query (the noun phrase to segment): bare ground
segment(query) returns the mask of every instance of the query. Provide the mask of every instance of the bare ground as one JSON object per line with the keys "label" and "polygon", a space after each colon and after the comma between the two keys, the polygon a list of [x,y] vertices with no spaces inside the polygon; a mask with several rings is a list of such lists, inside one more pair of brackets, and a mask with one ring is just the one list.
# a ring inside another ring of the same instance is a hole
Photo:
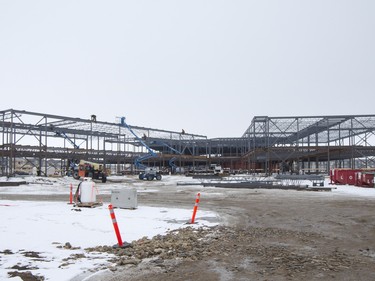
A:
{"label": "bare ground", "polygon": [[[200,208],[215,211],[223,218],[222,226],[211,229],[203,234],[200,239],[192,240],[193,250],[187,248],[187,254],[175,254],[157,259],[143,260],[140,264],[116,268],[113,273],[102,275],[107,280],[115,281],[136,280],[206,280],[375,280],[375,200],[367,198],[355,198],[324,192],[230,189],[210,189],[202,192]],[[160,189],[159,193],[145,193],[140,195],[139,201],[148,205],[182,207],[192,206],[192,190],[173,192],[168,189]],[[203,239],[207,243],[200,243]]]}

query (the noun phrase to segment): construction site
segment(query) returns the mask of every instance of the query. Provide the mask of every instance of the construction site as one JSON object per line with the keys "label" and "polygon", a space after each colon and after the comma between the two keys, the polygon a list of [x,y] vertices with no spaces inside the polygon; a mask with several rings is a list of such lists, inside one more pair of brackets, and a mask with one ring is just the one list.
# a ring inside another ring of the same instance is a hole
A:
{"label": "construction site", "polygon": [[161,173],[168,174],[206,171],[217,165],[229,173],[274,174],[321,174],[328,175],[330,170],[336,168],[365,169],[375,167],[375,115],[305,116],[276,117],[262,116],[254,116],[242,136],[235,138],[222,137],[209,139],[205,136],[183,131],[177,132],[164,129],[148,128],[127,123],[125,117],[119,117],[113,123],[98,119],[96,115],[76,117],[60,116],[47,113],[32,112],[10,109],[0,111],[1,134],[0,141],[0,172],[4,177],[19,174],[37,174],[42,176],[53,175],[60,176],[74,174],[74,165],[78,166],[81,160],[87,163],[96,163],[113,174],[136,174],[148,167],[156,169]]}
{"label": "construction site", "polygon": [[10,109],[1,112],[1,168],[0,195],[3,226],[0,232],[0,279],[77,281],[180,280],[375,280],[374,176],[375,172],[375,115],[268,117],[255,116],[239,138],[210,138],[182,130],[179,132],[128,124],[125,117],[118,117],[113,123],[100,120],[95,114],[85,118],[61,116]]}

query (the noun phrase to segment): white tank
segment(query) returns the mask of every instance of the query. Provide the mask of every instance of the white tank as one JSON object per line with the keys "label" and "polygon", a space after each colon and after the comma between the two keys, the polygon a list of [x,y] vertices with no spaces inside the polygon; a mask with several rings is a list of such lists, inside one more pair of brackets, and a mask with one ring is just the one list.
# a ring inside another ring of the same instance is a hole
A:
{"label": "white tank", "polygon": [[95,184],[93,181],[85,179],[81,184],[80,189],[80,197],[81,203],[95,203],[96,201],[96,191]]}

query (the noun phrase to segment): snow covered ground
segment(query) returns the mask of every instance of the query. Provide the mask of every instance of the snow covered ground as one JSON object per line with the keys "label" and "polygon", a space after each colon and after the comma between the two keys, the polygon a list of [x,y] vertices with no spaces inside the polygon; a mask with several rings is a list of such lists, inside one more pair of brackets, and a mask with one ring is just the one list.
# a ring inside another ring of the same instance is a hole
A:
{"label": "snow covered ground", "polygon": [[339,195],[351,197],[357,197],[355,196],[364,197],[375,197],[375,188],[365,188],[348,185],[343,185],[345,186],[338,186],[333,189],[332,192],[333,195]]}
{"label": "snow covered ground", "polygon": [[[0,200],[0,212],[1,216],[0,231],[0,280],[22,280],[18,277],[10,278],[9,272],[15,272],[20,269],[31,270],[34,275],[44,276],[46,280],[66,281],[71,280],[82,280],[110,264],[110,255],[102,253],[88,253],[83,249],[103,245],[113,245],[118,244],[110,217],[107,203],[95,208],[76,208],[68,204],[70,183],[76,188],[77,182],[70,178],[52,178],[28,177],[21,180],[26,180],[30,184],[14,187],[0,186],[0,194],[15,194],[28,195],[46,195],[57,194],[66,195],[66,202],[33,201],[20,201]],[[122,209],[114,209],[123,241],[130,242],[146,236],[151,237],[158,234],[163,234],[170,230],[185,227],[191,216],[194,203],[194,197],[192,197],[192,209],[182,209],[162,207],[158,208],[139,205],[136,210]],[[162,181],[144,182],[138,180],[134,177],[111,177],[109,182],[105,184],[98,184],[101,194],[110,194],[112,190],[123,189],[124,185],[136,188],[138,193],[147,192],[158,192],[158,188],[172,188],[177,192],[184,190],[183,186],[179,187],[176,182],[185,181],[193,182],[185,177],[165,176]],[[324,186],[333,188],[332,192],[326,192],[316,193],[316,196],[375,197],[375,188],[362,188],[351,186],[331,186],[327,178]],[[197,226],[209,226],[214,225],[213,221],[219,221],[217,213],[199,210],[197,216]],[[211,195],[226,192],[222,189],[207,188],[197,185],[191,185],[189,189],[194,196],[195,191],[210,191]],[[0,181],[6,181],[6,178],[0,178]],[[18,179],[9,179],[13,181]]]}
{"label": "snow covered ground", "polygon": [[324,184],[325,187],[331,187],[333,192],[321,194],[327,196],[337,196],[354,197],[375,198],[375,188],[361,187],[359,187],[351,185],[331,185],[328,177],[326,177]]}
{"label": "snow covered ground", "polygon": [[[18,201],[0,200],[1,223],[0,228],[0,280],[21,280],[20,277],[9,278],[8,273],[21,269],[32,270],[33,275],[45,276],[45,280],[66,281],[93,269],[97,269],[109,264],[108,254],[89,254],[84,251],[85,248],[103,245],[114,245],[118,243],[114,230],[107,203],[95,208],[77,208],[68,203],[71,179],[47,178],[25,178],[31,184],[14,187],[0,187],[0,194],[14,194],[16,189],[18,194],[67,194],[67,202],[25,201]],[[191,219],[195,198],[192,197],[192,209],[158,208],[139,205],[137,209],[114,209],[120,231],[122,240],[128,242],[139,239],[145,236],[150,237],[159,234],[163,234],[170,230],[185,227],[187,222]],[[216,213],[198,210],[195,227],[215,225],[211,221],[215,221],[217,217]],[[100,194],[104,194],[125,186],[119,183],[109,183],[101,186]],[[143,186],[143,182],[134,182],[140,192],[156,192]],[[168,178],[163,182],[155,182],[155,184],[168,184]]]}

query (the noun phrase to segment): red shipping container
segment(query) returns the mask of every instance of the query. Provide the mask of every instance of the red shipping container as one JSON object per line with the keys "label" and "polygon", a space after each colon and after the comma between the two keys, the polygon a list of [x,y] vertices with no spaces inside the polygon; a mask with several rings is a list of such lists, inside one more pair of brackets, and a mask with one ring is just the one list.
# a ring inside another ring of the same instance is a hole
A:
{"label": "red shipping container", "polygon": [[374,187],[374,174],[367,173],[363,173],[362,176],[362,182],[364,186],[373,187]]}
{"label": "red shipping container", "polygon": [[347,170],[346,173],[346,184],[351,185],[355,185],[356,181],[356,177],[355,176],[356,172],[361,171],[359,170]]}
{"label": "red shipping container", "polygon": [[334,184],[338,184],[347,185],[345,184],[351,185],[355,185],[356,181],[356,173],[362,171],[358,169],[333,169],[331,172],[331,182]]}
{"label": "red shipping container", "polygon": [[345,180],[344,176],[343,171],[347,169],[335,168],[337,169],[333,169],[330,171],[330,175],[331,183],[334,184],[344,184]]}

